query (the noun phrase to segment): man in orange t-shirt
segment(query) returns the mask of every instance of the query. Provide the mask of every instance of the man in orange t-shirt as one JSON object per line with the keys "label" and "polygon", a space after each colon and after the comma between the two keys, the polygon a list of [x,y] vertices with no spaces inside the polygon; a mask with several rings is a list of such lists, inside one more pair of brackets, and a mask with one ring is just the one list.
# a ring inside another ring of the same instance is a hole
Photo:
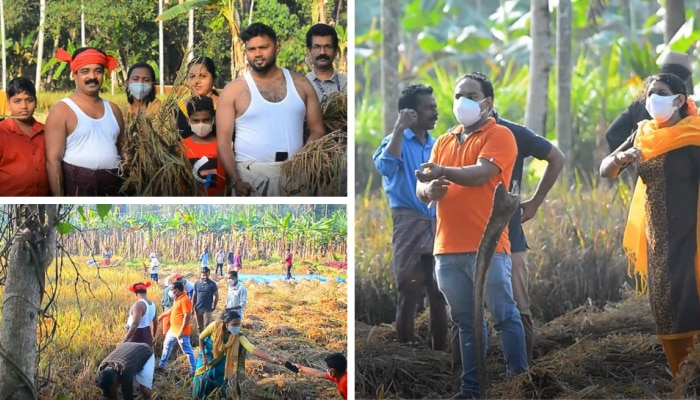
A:
{"label": "man in orange t-shirt", "polygon": [[[7,118],[0,123],[0,196],[49,196],[50,192],[46,163],[45,150],[44,125],[34,119],[33,115],[37,105],[35,85],[27,78],[20,77],[11,80],[8,85],[6,93],[12,118]],[[0,99],[1,104],[5,104],[4,99]]]}
{"label": "man in orange t-shirt", "polygon": [[[425,170],[416,172],[419,182],[415,192],[423,202],[436,202],[437,228],[434,249],[437,282],[449,305],[452,318],[459,327],[463,373],[460,391],[454,398],[478,398],[480,394],[475,358],[474,315],[473,294],[476,254],[481,238],[492,210],[493,196],[497,184],[501,182],[508,187],[517,155],[517,146],[512,132],[489,117],[494,97],[493,86],[487,77],[479,73],[471,73],[459,79],[456,86],[453,111],[461,125],[442,136],[435,142],[429,162],[420,166]],[[527,370],[523,324],[512,293],[510,247],[507,227],[499,238],[494,256],[489,267],[486,284],[485,302],[501,335],[501,340],[509,377]],[[486,322],[482,321],[483,336],[487,337]]]}
{"label": "man in orange t-shirt", "polygon": [[163,349],[158,368],[160,370],[164,368],[176,342],[178,343],[183,353],[187,355],[190,365],[190,372],[193,377],[196,367],[194,353],[190,341],[190,323],[192,311],[192,303],[187,293],[185,292],[183,283],[180,281],[176,281],[170,284],[171,293],[174,295],[175,300],[170,311],[170,327],[163,341]]}

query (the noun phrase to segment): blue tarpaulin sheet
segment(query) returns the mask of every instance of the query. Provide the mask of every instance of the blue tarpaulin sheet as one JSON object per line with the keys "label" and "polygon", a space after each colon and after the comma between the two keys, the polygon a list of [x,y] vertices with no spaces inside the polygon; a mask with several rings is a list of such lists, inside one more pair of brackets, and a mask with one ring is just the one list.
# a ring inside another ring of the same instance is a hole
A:
{"label": "blue tarpaulin sheet", "polygon": [[[238,276],[239,281],[244,282],[249,282],[251,281],[257,284],[268,284],[276,280],[285,280],[286,276],[285,274],[245,274],[239,273]],[[292,274],[293,280],[298,281],[303,279],[316,280],[323,282],[335,279],[337,282],[344,283],[345,279],[339,277],[335,278],[318,275],[312,275],[308,274],[304,275],[298,274]]]}

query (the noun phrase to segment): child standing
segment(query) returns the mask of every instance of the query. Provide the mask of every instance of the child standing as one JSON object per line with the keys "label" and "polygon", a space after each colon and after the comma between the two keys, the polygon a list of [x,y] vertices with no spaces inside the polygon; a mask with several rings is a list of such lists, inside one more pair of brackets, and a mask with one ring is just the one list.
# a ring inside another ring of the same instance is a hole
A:
{"label": "child standing", "polygon": [[44,124],[37,122],[33,116],[37,105],[35,85],[28,79],[20,77],[11,80],[8,84],[6,93],[12,118],[8,118],[0,122],[0,183],[2,196],[50,196],[50,191],[46,166]]}

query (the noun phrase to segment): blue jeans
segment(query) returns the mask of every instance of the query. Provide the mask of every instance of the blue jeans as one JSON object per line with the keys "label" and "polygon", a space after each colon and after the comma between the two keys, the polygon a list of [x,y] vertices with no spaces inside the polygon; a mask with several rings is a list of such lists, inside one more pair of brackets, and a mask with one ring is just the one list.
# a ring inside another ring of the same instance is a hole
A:
{"label": "blue jeans", "polygon": [[190,343],[190,335],[183,335],[182,339],[178,340],[177,336],[169,330],[163,342],[163,349],[159,365],[160,367],[164,367],[176,343],[178,343],[183,353],[187,355],[190,365],[190,370],[191,374],[194,374],[196,364],[193,350]]}
{"label": "blue jeans", "polygon": [[[476,253],[448,254],[436,255],[436,274],[438,286],[444,295],[449,306],[452,318],[459,328],[463,372],[460,392],[477,396],[480,392],[474,349],[476,345],[474,333],[474,286]],[[502,347],[509,375],[521,373],[528,367],[525,345],[524,331],[520,315],[513,297],[511,281],[511,260],[508,254],[497,253],[493,256],[486,279],[485,303],[492,316],[496,328],[500,333]],[[481,328],[485,339],[482,351],[486,354],[487,334],[487,326],[484,320]]]}

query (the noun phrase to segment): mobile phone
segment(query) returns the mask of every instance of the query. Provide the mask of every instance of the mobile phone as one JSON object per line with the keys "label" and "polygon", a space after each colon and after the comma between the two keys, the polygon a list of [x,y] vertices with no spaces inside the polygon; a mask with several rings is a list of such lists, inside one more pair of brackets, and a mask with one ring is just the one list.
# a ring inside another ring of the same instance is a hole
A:
{"label": "mobile phone", "polygon": [[287,160],[288,158],[288,152],[276,152],[275,157],[275,162],[282,162]]}
{"label": "mobile phone", "polygon": [[295,373],[299,372],[299,368],[298,368],[293,364],[290,361],[286,361],[285,366],[286,368]]}

